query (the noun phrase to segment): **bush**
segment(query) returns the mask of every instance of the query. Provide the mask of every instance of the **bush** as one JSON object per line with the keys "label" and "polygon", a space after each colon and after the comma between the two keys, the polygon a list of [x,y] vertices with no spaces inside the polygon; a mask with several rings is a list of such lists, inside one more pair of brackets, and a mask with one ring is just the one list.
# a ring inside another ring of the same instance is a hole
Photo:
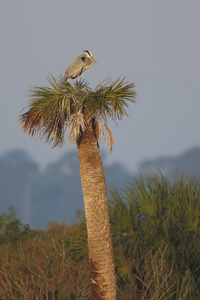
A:
{"label": "bush", "polygon": [[133,183],[126,188],[122,197],[114,187],[110,192],[111,196],[110,207],[110,211],[111,227],[115,252],[117,271],[118,284],[121,295],[118,299],[199,299],[200,257],[200,224],[199,220],[200,212],[200,190],[199,183],[191,178],[183,179],[183,177],[177,179],[172,183],[161,175],[159,176],[154,175],[144,178],[141,176],[134,179]]}

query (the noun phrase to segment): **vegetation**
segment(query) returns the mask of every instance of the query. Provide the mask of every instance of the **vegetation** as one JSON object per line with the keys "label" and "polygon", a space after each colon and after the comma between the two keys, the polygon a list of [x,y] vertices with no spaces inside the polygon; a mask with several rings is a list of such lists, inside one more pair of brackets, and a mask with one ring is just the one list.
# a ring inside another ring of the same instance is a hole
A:
{"label": "vegetation", "polygon": [[162,176],[158,176],[154,175],[146,178],[141,177],[135,178],[132,184],[125,190],[123,199],[114,188],[111,192],[112,198],[110,211],[111,227],[114,244],[117,269],[118,286],[123,292],[121,299],[199,299],[200,277],[200,190],[199,183],[190,178],[185,181],[181,178],[176,178],[173,183]]}
{"label": "vegetation", "polygon": [[[200,187],[199,183],[191,178],[177,178],[172,182],[162,176],[153,175],[144,177],[138,176],[122,193],[113,188],[110,192],[109,210],[117,276],[117,299],[122,300],[142,299],[146,300],[171,299],[177,300],[192,299],[200,299]],[[42,299],[54,299],[59,300],[70,299],[90,299],[90,273],[89,269],[86,225],[84,216],[80,214],[76,223],[70,226],[65,223],[59,224],[55,222],[48,225],[46,231],[32,230],[26,225],[21,224],[12,208],[8,214],[0,215],[0,299]]]}
{"label": "vegetation", "polygon": [[113,252],[108,211],[106,186],[103,168],[100,154],[98,149],[101,133],[105,139],[104,128],[107,132],[111,151],[114,143],[114,139],[108,125],[108,117],[114,120],[121,119],[127,112],[128,102],[134,102],[135,93],[134,88],[134,83],[128,83],[123,79],[118,79],[114,82],[106,81],[92,90],[85,84],[81,82],[74,87],[68,83],[57,81],[52,77],[48,79],[50,87],[34,87],[31,91],[31,98],[28,111],[21,115],[20,119],[23,130],[33,136],[38,132],[40,137],[45,137],[46,141],[53,141],[54,147],[64,143],[64,136],[68,128],[68,140],[72,143],[76,143],[78,151],[81,180],[85,209],[89,255],[89,259],[91,274],[91,295],[92,299],[97,299],[116,300],[116,282]]}
{"label": "vegetation", "polygon": [[[1,232],[0,255],[0,299],[14,299],[18,300],[43,299],[75,299],[88,299],[90,282],[88,261],[87,256],[87,248],[84,255],[76,255],[77,249],[83,240],[86,246],[86,230],[81,228],[81,226],[72,226],[70,227],[66,224],[59,224],[55,223],[49,224],[48,228],[46,232],[38,230],[31,230],[28,226],[24,226],[19,222],[11,219],[9,223],[5,224],[5,229]],[[18,234],[13,240],[13,233],[17,229]],[[16,221],[18,226],[16,227]]]}

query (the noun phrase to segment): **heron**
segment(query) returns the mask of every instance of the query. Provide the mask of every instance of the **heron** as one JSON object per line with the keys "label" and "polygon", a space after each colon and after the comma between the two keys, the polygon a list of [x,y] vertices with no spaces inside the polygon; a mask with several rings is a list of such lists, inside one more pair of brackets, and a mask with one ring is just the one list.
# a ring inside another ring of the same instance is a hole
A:
{"label": "heron", "polygon": [[77,57],[68,67],[65,73],[65,76],[63,82],[68,82],[68,81],[71,77],[72,79],[76,78],[76,84],[78,84],[78,77],[86,70],[92,67],[93,63],[95,62],[97,65],[97,63],[94,59],[92,54],[90,51],[86,50],[85,50],[83,54]]}

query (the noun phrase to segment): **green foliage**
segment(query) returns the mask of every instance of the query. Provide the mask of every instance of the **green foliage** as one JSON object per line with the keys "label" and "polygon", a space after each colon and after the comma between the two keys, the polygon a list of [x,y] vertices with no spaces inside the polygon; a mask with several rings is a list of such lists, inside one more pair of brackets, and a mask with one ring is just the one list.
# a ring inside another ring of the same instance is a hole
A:
{"label": "green foliage", "polygon": [[5,213],[0,216],[0,244],[9,243],[7,242],[14,244],[21,238],[21,236],[25,234],[27,227],[28,226],[24,226],[17,217],[16,211],[15,210],[13,206],[10,206],[8,210],[8,212],[6,215]]}
{"label": "green foliage", "polygon": [[[112,199],[110,212],[111,228],[115,250],[118,278],[118,285],[123,292],[128,291],[127,286],[132,286],[132,291],[134,288],[134,295],[143,296],[147,299],[193,299],[198,298],[200,285],[199,279],[200,273],[200,224],[199,220],[200,212],[200,184],[191,178],[187,178],[186,183],[182,178],[178,178],[172,183],[161,175],[159,176],[154,175],[144,178],[142,176],[135,178],[132,184],[128,186],[122,198],[114,188],[111,192]],[[126,297],[121,299],[138,299]]]}
{"label": "green foliage", "polygon": [[[110,216],[116,267],[118,291],[117,300],[133,300],[137,299],[152,300],[165,299],[180,300],[189,299],[196,300],[200,298],[200,198],[200,184],[191,178],[176,178],[173,183],[160,174],[146,177],[141,176],[134,178],[133,182],[127,186],[122,194],[113,187],[110,193]],[[85,220],[83,214],[79,213],[79,218],[76,223],[70,226],[64,222],[60,224],[55,222],[48,224],[46,232],[38,230],[32,230],[26,225],[22,225],[16,216],[15,212],[12,207],[8,214],[3,214],[0,218],[1,229],[0,234],[0,299],[54,299],[59,300],[70,299],[89,299],[90,278]]]}
{"label": "green foliage", "polygon": [[96,136],[100,136],[102,131],[103,125],[108,133],[108,140],[112,148],[114,141],[107,123],[107,117],[114,119],[112,120],[121,119],[124,115],[127,116],[126,108],[128,107],[128,102],[134,102],[135,94],[134,87],[134,83],[126,83],[125,78],[121,79],[118,79],[112,83],[108,79],[104,83],[100,84],[92,91],[88,86],[88,84],[81,81],[76,88],[68,83],[64,84],[61,80],[57,81],[53,76],[47,79],[51,87],[33,87],[30,92],[29,110],[19,117],[22,127],[22,129],[30,135],[38,134],[41,138],[45,137],[45,141],[49,142],[53,141],[55,147],[59,142],[62,146],[64,142],[64,135],[67,129],[69,130],[68,140],[73,143],[77,141],[85,130],[90,122],[96,122]]}

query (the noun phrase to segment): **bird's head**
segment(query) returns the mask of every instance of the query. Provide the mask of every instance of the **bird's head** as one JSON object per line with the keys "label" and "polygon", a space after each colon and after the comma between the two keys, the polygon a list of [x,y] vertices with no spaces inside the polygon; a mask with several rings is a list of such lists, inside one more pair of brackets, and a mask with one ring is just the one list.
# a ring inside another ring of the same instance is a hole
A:
{"label": "bird's head", "polygon": [[84,54],[91,59],[92,59],[92,61],[96,63],[97,65],[97,63],[94,59],[92,53],[88,50],[84,50]]}

